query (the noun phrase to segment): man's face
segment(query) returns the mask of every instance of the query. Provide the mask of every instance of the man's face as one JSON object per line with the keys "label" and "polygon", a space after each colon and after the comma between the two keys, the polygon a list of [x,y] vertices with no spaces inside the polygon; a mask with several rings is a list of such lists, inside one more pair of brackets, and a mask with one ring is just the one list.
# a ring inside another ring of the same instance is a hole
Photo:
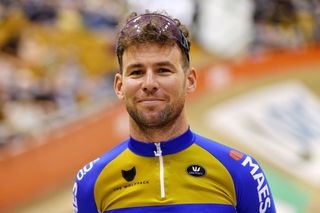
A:
{"label": "man's face", "polygon": [[124,52],[123,59],[123,67],[122,74],[117,74],[115,80],[115,90],[119,98],[125,101],[126,107],[128,112],[131,117],[140,128],[148,129],[153,128],[160,128],[175,121],[181,114],[184,108],[185,99],[187,92],[192,92],[195,88],[195,74],[194,70],[184,70],[182,66],[182,56],[179,47],[175,45],[170,46],[168,45],[163,46],[152,44],[142,44],[130,47]]}

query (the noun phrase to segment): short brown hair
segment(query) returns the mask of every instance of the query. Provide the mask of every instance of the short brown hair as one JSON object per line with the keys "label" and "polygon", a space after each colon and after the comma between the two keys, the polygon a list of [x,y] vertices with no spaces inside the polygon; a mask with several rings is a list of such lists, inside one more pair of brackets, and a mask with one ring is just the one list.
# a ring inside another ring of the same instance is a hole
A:
{"label": "short brown hair", "polygon": [[128,17],[124,25],[118,34],[117,51],[118,62],[120,67],[120,72],[122,72],[123,61],[122,60],[123,54],[126,49],[131,46],[143,43],[157,43],[162,45],[166,45],[174,43],[178,45],[181,51],[183,58],[183,67],[189,67],[189,57],[190,47],[189,32],[187,28],[183,25],[182,25],[178,19],[173,19],[166,15],[157,12],[149,13],[149,12],[139,15],[133,11]]}

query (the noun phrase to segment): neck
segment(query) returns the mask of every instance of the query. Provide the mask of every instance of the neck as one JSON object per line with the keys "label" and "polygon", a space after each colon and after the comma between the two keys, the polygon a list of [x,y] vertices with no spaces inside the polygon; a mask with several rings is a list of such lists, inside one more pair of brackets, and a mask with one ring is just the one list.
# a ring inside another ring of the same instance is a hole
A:
{"label": "neck", "polygon": [[189,126],[186,119],[185,113],[181,113],[184,115],[179,116],[176,120],[163,127],[159,128],[142,128],[137,125],[135,121],[134,121],[131,117],[129,122],[130,130],[131,137],[132,137],[137,140],[143,142],[149,142],[151,143],[167,141],[173,138],[175,138],[187,131],[189,127]]}

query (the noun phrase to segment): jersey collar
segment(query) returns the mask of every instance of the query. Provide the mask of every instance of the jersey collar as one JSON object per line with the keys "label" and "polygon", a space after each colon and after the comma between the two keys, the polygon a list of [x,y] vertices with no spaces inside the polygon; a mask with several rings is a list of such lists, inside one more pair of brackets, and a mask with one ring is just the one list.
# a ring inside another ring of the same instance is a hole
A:
{"label": "jersey collar", "polygon": [[[160,143],[161,150],[163,155],[173,154],[181,151],[189,147],[194,141],[195,136],[193,132],[189,128],[186,132],[179,136],[175,138]],[[155,143],[147,143],[139,141],[131,137],[129,139],[128,148],[133,152],[136,154],[144,156],[148,156],[150,157],[155,156],[155,153],[157,150]]]}

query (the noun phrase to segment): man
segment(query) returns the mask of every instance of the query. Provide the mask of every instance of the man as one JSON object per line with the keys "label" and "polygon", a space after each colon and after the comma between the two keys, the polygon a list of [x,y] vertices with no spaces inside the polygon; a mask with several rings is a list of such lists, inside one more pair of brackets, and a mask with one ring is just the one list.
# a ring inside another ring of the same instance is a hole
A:
{"label": "man", "polygon": [[185,105],[185,97],[196,89],[196,73],[194,69],[189,67],[189,57],[190,43],[188,39],[188,31],[179,21],[157,13],[147,13],[129,18],[119,35],[117,52],[120,68],[120,72],[115,75],[114,89],[117,95],[125,104],[129,114],[130,138],[125,141],[104,155],[90,163],[79,171],[73,190],[75,212],[108,212],[112,213],[165,212],[238,212],[242,213],[275,212],[274,202],[265,176],[261,168],[253,158],[233,149],[200,136],[190,130],[186,116]]}

